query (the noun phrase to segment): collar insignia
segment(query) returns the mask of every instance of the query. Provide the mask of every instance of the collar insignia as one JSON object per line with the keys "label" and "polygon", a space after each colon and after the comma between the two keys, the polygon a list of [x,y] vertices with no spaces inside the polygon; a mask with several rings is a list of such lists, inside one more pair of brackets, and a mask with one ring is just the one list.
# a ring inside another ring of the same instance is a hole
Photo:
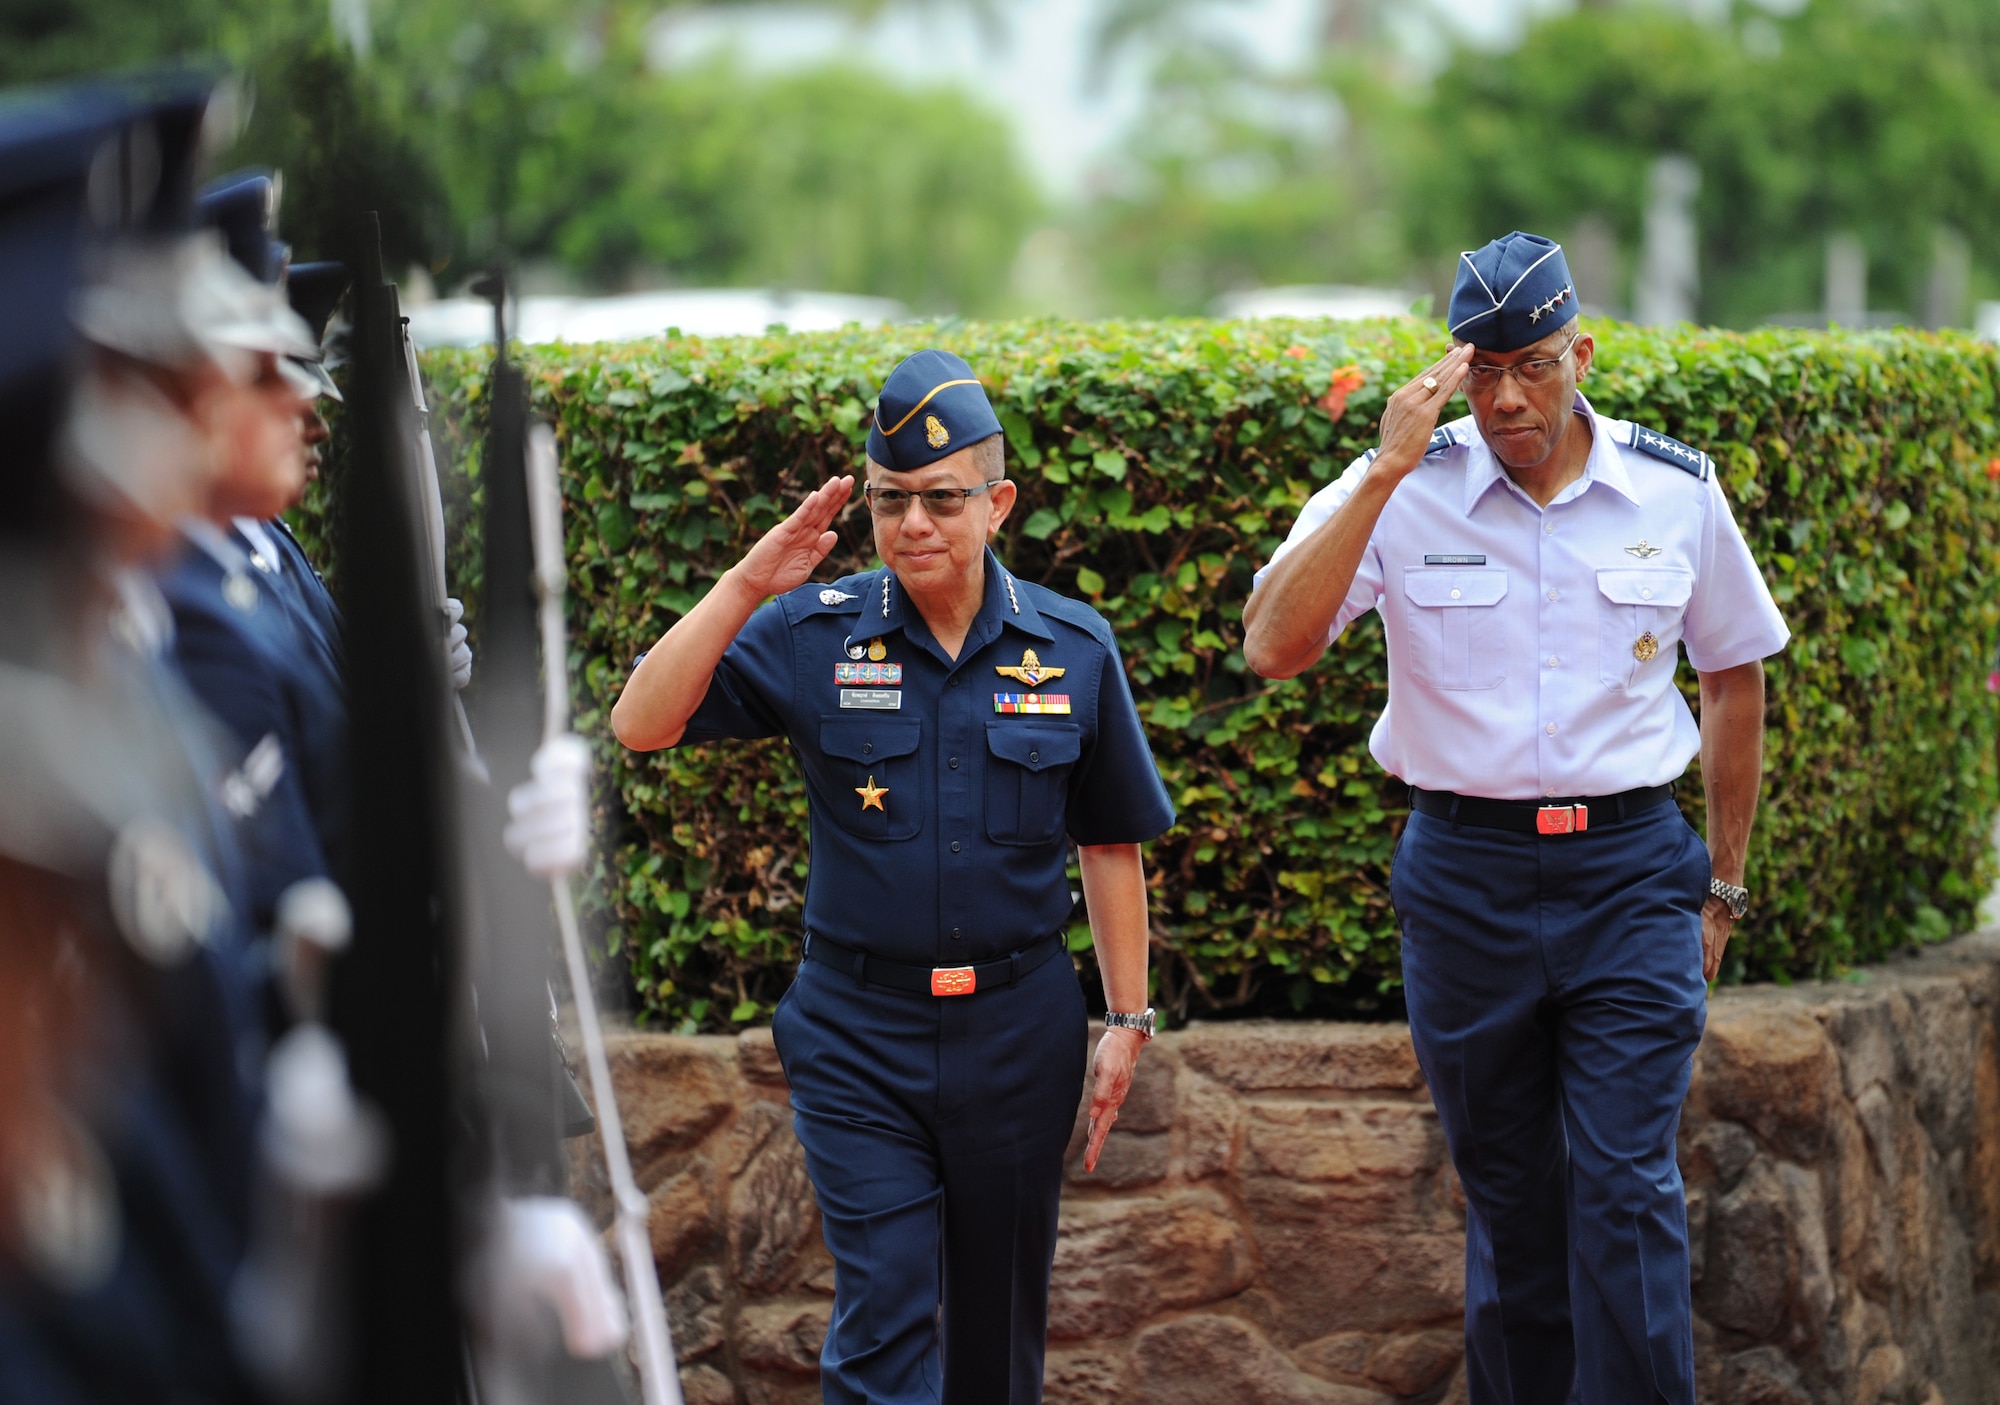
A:
{"label": "collar insignia", "polygon": [[1067,670],[1062,667],[1044,667],[1033,649],[1026,649],[1021,664],[1017,666],[996,666],[995,672],[1001,676],[1017,680],[1033,688],[1045,681],[1061,677]]}
{"label": "collar insignia", "polygon": [[1636,545],[1625,547],[1624,551],[1641,559],[1648,559],[1661,553],[1663,549],[1649,544],[1643,537]]}
{"label": "collar insignia", "polygon": [[819,600],[824,605],[831,606],[836,605],[858,598],[856,595],[844,592],[832,587],[822,589],[819,593]]}

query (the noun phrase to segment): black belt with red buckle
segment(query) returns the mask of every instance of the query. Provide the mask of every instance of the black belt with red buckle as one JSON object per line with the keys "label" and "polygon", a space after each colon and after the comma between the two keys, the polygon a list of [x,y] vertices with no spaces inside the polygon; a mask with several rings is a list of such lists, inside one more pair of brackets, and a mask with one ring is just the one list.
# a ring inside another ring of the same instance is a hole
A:
{"label": "black belt with red buckle", "polygon": [[999,959],[958,967],[928,967],[884,959],[821,936],[807,934],[804,958],[852,975],[859,985],[874,985],[900,991],[943,997],[965,995],[1002,983],[1012,986],[1067,947],[1060,934],[1052,935]]}
{"label": "black belt with red buckle", "polygon": [[1633,818],[1673,799],[1674,785],[1669,783],[1610,795],[1519,801],[1467,796],[1452,792],[1409,788],[1410,807],[1414,811],[1457,824],[1529,834],[1552,835],[1586,832],[1594,822],[1600,827]]}

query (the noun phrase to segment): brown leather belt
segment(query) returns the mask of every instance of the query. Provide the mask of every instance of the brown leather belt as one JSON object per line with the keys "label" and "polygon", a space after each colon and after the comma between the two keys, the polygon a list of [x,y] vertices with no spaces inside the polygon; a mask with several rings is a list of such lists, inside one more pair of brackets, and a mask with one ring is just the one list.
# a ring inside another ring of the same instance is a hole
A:
{"label": "brown leather belt", "polygon": [[1601,796],[1552,798],[1548,800],[1503,800],[1409,787],[1409,804],[1414,811],[1457,824],[1529,834],[1553,835],[1586,832],[1593,821],[1600,827],[1633,818],[1673,799],[1673,783]]}

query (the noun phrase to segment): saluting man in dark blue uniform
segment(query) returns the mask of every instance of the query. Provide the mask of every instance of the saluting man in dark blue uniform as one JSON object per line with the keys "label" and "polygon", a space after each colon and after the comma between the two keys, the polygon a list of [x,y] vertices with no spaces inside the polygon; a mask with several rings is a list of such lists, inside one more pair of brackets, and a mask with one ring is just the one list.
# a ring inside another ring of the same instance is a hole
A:
{"label": "saluting man in dark blue uniform", "polygon": [[974,373],[958,356],[927,349],[900,363],[883,387],[868,441],[867,498],[882,568],[823,585],[808,580],[838,539],[829,526],[853,489],[851,476],[830,480],[760,542],[641,661],[612,714],[619,739],[640,750],[718,738],[788,737],[806,774],[813,834],[804,959],[773,1026],[837,1275],[835,1311],[822,1356],[823,1398],[838,1405],[1039,1401],[1064,1150],[1086,1066],[1086,1009],[1062,936],[1072,905],[1064,870],[1070,842],[1078,844],[1083,887],[1111,1010],[1097,1051],[1087,1164],[1093,1166],[1153,1022],[1146,1001],[1147,911],[1140,845],[1173,824],[1108,625],[1093,609],[1011,575],[986,545],[1015,504],[999,424]]}
{"label": "saluting man in dark blue uniform", "polygon": [[[1388,399],[1379,445],[1310,501],[1245,608],[1247,662],[1267,678],[1300,674],[1365,610],[1383,615],[1389,654],[1389,701],[1370,739],[1375,758],[1410,786],[1411,809],[1391,874],[1412,1033],[1467,1198],[1466,1369],[1472,1405],[1694,1405],[1686,1202],[1675,1158],[1676,1129],[1705,1015],[1705,988],[1748,901],[1744,862],[1760,785],[1764,658],[1782,649],[1789,635],[1705,454],[1651,429],[1595,414],[1578,390],[1594,354],[1559,245],[1517,232],[1462,256],[1449,311],[1454,350]],[[1707,791],[1707,847],[1672,805],[1672,785],[1699,752]],[[1699,727],[1673,682],[1681,646],[1701,681]],[[1473,415],[1437,429],[1438,414],[1462,387]]]}

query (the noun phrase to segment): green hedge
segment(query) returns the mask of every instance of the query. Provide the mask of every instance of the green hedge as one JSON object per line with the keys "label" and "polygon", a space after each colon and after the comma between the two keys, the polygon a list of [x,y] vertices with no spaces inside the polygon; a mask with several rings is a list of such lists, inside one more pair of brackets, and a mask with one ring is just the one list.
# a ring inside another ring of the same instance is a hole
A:
{"label": "green hedge", "polygon": [[[603,854],[593,896],[612,949],[628,957],[640,1007],[658,1018],[711,1026],[768,1012],[795,958],[808,838],[802,780],[781,744],[713,745],[642,757],[611,742],[605,716],[629,664],[800,494],[830,474],[858,468],[873,389],[900,355],[934,342],[963,353],[985,378],[1005,426],[1022,500],[998,549],[1015,572],[1090,599],[1113,621],[1180,823],[1149,848],[1158,1004],[1179,1016],[1236,1009],[1340,1010],[1395,989],[1398,948],[1386,872],[1405,809],[1402,792],[1366,755],[1366,734],[1384,699],[1383,637],[1371,614],[1305,678],[1271,685],[1245,671],[1240,614],[1252,580],[1310,494],[1369,444],[1385,395],[1446,345],[1430,327],[1269,322],[1081,325],[1041,322],[533,351],[536,406],[559,426],[568,512],[578,726],[600,746]],[[1967,926],[1988,881],[1995,707],[1983,686],[1995,630],[1999,352],[1954,335],[1661,332],[1603,326],[1589,392],[1599,410],[1655,426],[1711,452],[1796,637],[1771,668],[1767,784],[1748,876],[1758,902],[1731,951],[1725,980],[1829,974]],[[426,358],[446,450],[457,462],[453,517],[471,525],[484,359],[457,352]],[[827,578],[873,564],[867,522],[858,505],[844,517]],[[457,530],[458,581],[476,606],[476,532]],[[1700,785],[1683,796],[1699,825]]]}

